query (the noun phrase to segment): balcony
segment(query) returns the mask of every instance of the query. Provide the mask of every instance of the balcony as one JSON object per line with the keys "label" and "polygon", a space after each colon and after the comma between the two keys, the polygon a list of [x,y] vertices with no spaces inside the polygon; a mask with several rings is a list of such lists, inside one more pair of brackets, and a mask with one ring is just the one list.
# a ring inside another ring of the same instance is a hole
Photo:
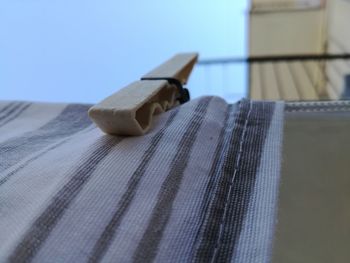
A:
{"label": "balcony", "polygon": [[[243,74],[246,69],[248,72],[246,81],[235,82],[246,87],[239,86],[231,87],[237,90],[243,90],[246,97],[259,100],[285,100],[289,101],[298,100],[315,100],[344,99],[349,98],[350,88],[350,54],[346,53],[338,53],[334,54],[321,54],[285,55],[259,56],[255,56],[244,58],[228,58],[208,59],[199,61],[199,71],[205,72],[204,77],[212,81],[202,81],[210,85],[214,85],[212,80],[215,76],[215,81],[225,88],[225,94],[220,94],[226,97],[232,97],[233,91],[229,86],[234,82],[232,78],[235,73]],[[210,86],[203,88],[210,93]]]}

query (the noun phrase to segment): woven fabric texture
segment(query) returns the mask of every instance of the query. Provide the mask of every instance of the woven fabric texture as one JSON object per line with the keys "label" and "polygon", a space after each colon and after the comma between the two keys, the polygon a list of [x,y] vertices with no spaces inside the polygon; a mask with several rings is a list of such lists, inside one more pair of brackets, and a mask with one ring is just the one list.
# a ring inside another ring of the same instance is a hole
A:
{"label": "woven fabric texture", "polygon": [[258,102],[243,100],[231,106],[218,97],[203,97],[182,105],[155,118],[151,131],[143,137],[115,137],[103,134],[87,117],[87,111],[90,105],[17,102],[0,102],[0,262],[269,262],[277,203],[284,104],[279,102]]}

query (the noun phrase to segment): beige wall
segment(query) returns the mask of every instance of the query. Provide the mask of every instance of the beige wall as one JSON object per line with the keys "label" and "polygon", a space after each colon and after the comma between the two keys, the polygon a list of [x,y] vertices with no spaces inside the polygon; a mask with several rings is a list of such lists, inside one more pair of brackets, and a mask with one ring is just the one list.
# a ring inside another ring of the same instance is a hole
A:
{"label": "beige wall", "polygon": [[[350,0],[330,0],[326,1],[300,0],[252,0],[252,6],[250,14],[249,50],[250,56],[269,55],[304,54],[322,54],[327,53],[331,54],[350,53]],[[250,68],[250,96],[254,99],[283,99],[287,100],[333,99],[339,99],[343,93],[345,84],[344,77],[350,73],[350,60],[334,60],[326,62],[288,63],[283,62],[275,63],[254,64]]]}
{"label": "beige wall", "polygon": [[272,55],[285,54],[298,54],[323,53],[325,42],[324,37],[323,26],[324,13],[322,9],[316,10],[312,10],[305,11],[285,12],[277,12],[265,13],[255,12],[250,15],[250,53],[252,56],[259,55],[264,55],[268,54]]}
{"label": "beige wall", "polygon": [[[350,0],[333,0],[329,1],[328,12],[328,53],[350,53]],[[327,91],[330,98],[335,99],[339,98],[343,92],[344,86],[345,86],[344,79],[344,75],[350,74],[350,60],[336,60],[338,61],[329,62],[327,63],[326,72],[329,82],[327,85]]]}
{"label": "beige wall", "polygon": [[[326,45],[325,22],[325,10],[322,8],[307,8],[290,11],[282,8],[281,10],[274,10],[270,12],[258,10],[252,10],[250,16],[249,51],[251,56],[268,55],[309,54],[324,53]],[[291,63],[280,62],[282,63],[268,63],[252,65],[250,73],[250,97],[254,99],[274,99],[297,100],[301,99],[308,100],[317,99],[324,94],[324,81],[323,77],[324,66],[320,63],[310,62],[303,64],[299,62]]]}
{"label": "beige wall", "polygon": [[279,9],[283,8],[286,9],[293,8],[291,9],[301,8],[305,8],[318,7],[323,6],[326,0],[252,0],[251,3],[251,9],[257,9],[270,10]]}

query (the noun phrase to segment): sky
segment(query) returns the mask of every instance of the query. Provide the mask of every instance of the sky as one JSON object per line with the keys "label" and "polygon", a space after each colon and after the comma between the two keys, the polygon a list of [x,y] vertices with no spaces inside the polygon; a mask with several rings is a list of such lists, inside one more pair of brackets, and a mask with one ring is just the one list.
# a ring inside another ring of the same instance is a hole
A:
{"label": "sky", "polygon": [[[20,100],[62,102],[80,102],[95,103],[137,79],[178,52],[200,52],[200,59],[234,56],[244,56],[246,52],[246,26],[247,0],[178,0],[174,1],[158,0],[124,0],[0,0],[0,100]],[[226,97],[229,99],[230,95],[239,96],[244,93],[246,74],[244,67],[219,67],[196,67],[188,85],[193,98],[209,93]]]}

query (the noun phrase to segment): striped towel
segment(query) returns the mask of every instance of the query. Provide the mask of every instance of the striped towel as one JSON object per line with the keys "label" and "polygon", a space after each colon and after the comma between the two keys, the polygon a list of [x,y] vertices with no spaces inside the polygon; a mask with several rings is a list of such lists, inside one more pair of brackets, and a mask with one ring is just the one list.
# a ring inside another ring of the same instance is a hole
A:
{"label": "striped towel", "polygon": [[0,262],[269,262],[277,202],[284,103],[276,102],[256,102],[244,100],[232,105],[217,97],[201,97],[156,117],[152,130],[143,137],[115,137],[104,134],[91,123],[86,112],[91,105],[0,102]]}

